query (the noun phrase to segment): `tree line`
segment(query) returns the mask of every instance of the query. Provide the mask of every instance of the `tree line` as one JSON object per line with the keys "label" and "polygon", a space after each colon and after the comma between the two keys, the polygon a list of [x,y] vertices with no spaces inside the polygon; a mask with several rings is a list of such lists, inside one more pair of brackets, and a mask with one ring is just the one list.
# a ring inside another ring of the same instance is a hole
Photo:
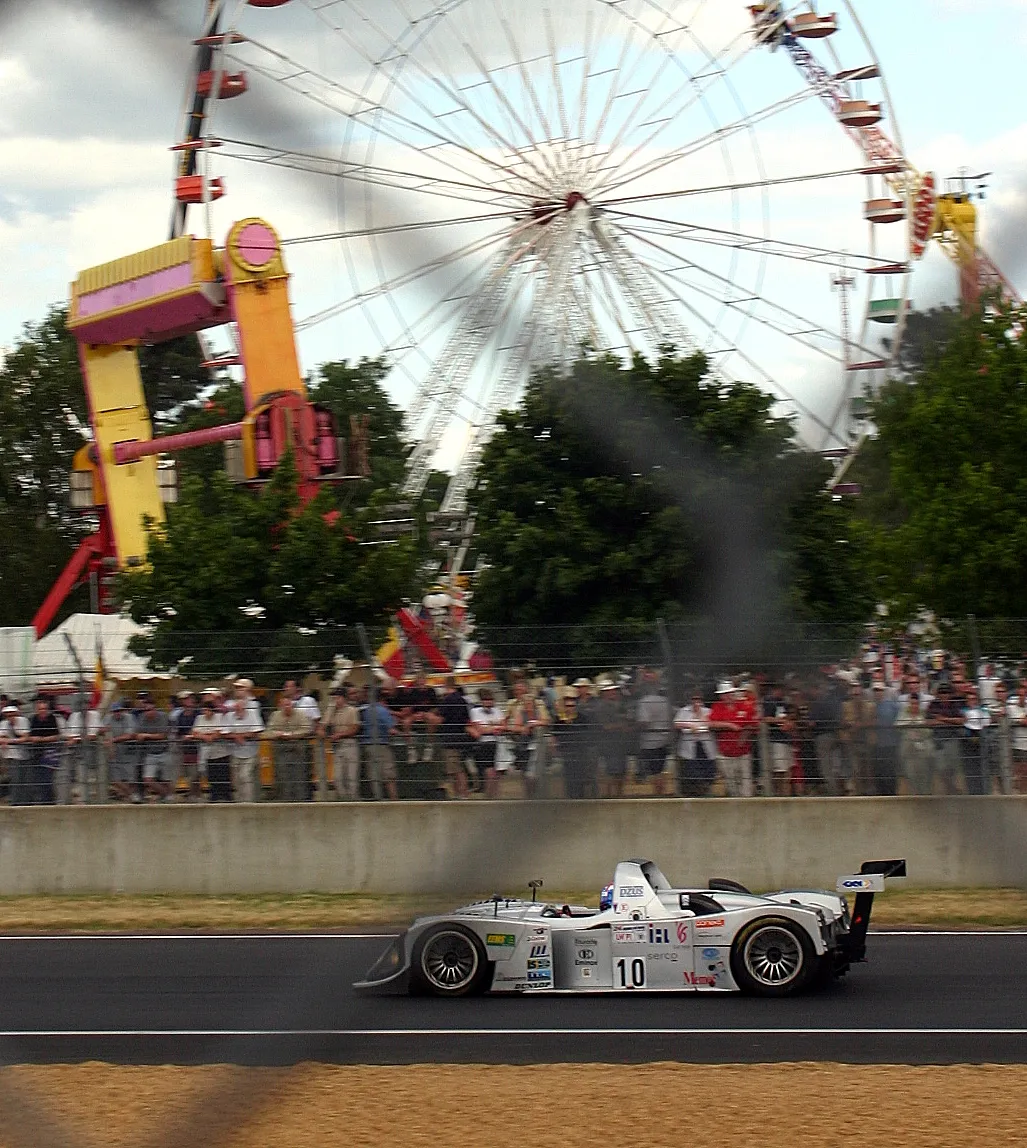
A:
{"label": "tree line", "polygon": [[[469,497],[476,521],[474,613],[482,628],[576,624],[637,630],[655,621],[709,620],[727,636],[785,620],[861,626],[882,602],[900,619],[926,607],[942,616],[1010,617],[1020,614],[1027,547],[1027,478],[1020,460],[1027,427],[1027,334],[1009,314],[940,312],[913,316],[896,375],[871,405],[874,431],[852,470],[863,497],[841,500],[826,492],[830,464],[798,444],[793,423],[774,414],[774,398],[753,385],[718,379],[704,357],[665,348],[654,361],[585,352],[566,375],[537,371],[516,408],[502,414]],[[408,451],[402,415],[384,389],[387,362],[338,360],[321,365],[307,380],[312,397],[330,408],[343,428],[352,413],[371,413],[371,477],[326,491],[301,510],[289,458],[259,494],[234,487],[224,475],[220,447],[205,448],[180,456],[181,498],[151,542],[148,569],[123,576],[117,588],[134,619],[153,625],[147,651],[162,665],[183,656],[183,635],[202,631],[225,636],[189,656],[213,664],[247,634],[256,643],[282,631],[316,644],[318,631],[359,620],[381,629],[398,605],[421,595],[436,563],[425,520],[440,498],[446,476],[436,475],[414,513],[421,527],[413,536],[382,546],[373,526],[376,506],[396,501]],[[89,431],[76,350],[63,309],[27,325],[0,367],[0,625],[26,625],[89,524],[68,509],[68,476],[73,455]],[[242,417],[239,388],[203,369],[198,343],[190,338],[142,349],[142,373],[156,433],[171,433]],[[82,593],[67,608],[86,608]]]}

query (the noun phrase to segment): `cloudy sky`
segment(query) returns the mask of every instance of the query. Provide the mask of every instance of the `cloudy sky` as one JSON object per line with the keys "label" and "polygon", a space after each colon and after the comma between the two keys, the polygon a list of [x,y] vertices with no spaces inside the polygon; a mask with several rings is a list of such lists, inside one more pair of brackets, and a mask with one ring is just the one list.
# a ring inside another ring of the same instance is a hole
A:
{"label": "cloudy sky", "polygon": [[[5,275],[0,283],[0,348],[11,345],[22,326],[62,299],[77,270],[163,241],[170,207],[171,158],[167,148],[176,138],[202,0],[0,0],[0,241]],[[906,154],[920,168],[951,176],[961,167],[993,172],[983,214],[984,245],[1021,291],[1027,291],[1027,131],[1023,118],[1023,61],[1027,43],[1027,0],[856,0],[855,6],[884,69]],[[303,365],[400,345],[412,311],[428,316],[418,348],[398,351],[410,364],[393,385],[398,401],[408,402],[419,369],[441,350],[445,317],[430,310],[433,290],[456,291],[457,273],[483,256],[473,250],[478,224],[393,238],[377,252],[360,241],[290,248],[294,306],[300,319],[346,299],[369,284],[401,276],[448,249],[469,246],[472,252],[404,297],[400,288],[376,315],[356,307],[300,336]],[[367,187],[343,204],[335,180],[226,160],[222,166],[230,191],[216,213],[214,233],[242,215],[266,214],[288,238],[358,227],[368,219]],[[773,193],[774,227],[762,233],[744,197],[731,200],[737,230],[858,252],[866,248],[857,207],[826,185]],[[324,134],[331,112],[256,83],[221,122],[240,138],[338,154],[338,138]],[[290,17],[282,9],[246,13],[247,26],[286,56],[303,58],[339,85],[360,88],[367,74],[323,25],[312,40],[298,0]],[[800,169],[829,171],[854,165],[853,155],[823,109],[812,106],[789,133],[770,123],[760,132],[765,164],[772,176]],[[825,412],[833,405],[828,377],[807,354],[778,349],[759,322],[731,325],[728,313],[724,329],[811,406]],[[403,225],[420,212],[438,219],[475,213],[477,200],[374,193],[374,220]],[[829,271],[820,268],[802,285],[782,275],[766,280],[768,293],[827,326],[839,308],[828,288]],[[799,85],[786,57],[763,52],[758,70],[737,72],[742,101],[751,112]],[[342,23],[363,24],[367,52],[380,52],[388,30],[362,18],[372,11],[383,26],[424,0],[348,0],[327,7]],[[933,251],[914,276],[913,297],[920,306],[955,300],[955,273],[943,256]],[[504,0],[468,0],[463,9],[482,58],[494,67],[508,48],[490,39]],[[743,19],[727,1],[680,0],[710,23],[702,36],[725,45]],[[373,161],[392,171],[435,174],[420,151],[414,164],[402,155],[414,137],[407,133],[397,148],[380,139]],[[665,267],[672,256],[664,221],[643,241]],[[452,59],[442,37],[422,47],[424,61]],[[595,32],[594,53],[615,63],[615,39]],[[863,62],[851,27],[845,42],[845,66]],[[688,216],[689,222],[717,227],[719,216],[711,209]],[[747,277],[743,262],[734,282],[756,292],[759,276]],[[704,175],[711,186],[726,179],[720,159]],[[368,145],[359,133],[348,138],[348,156]],[[735,156],[727,167],[744,175],[746,158]],[[648,82],[640,54],[636,87]],[[710,311],[702,322],[720,325],[719,312]],[[554,38],[571,35],[557,18]],[[325,86],[319,92],[330,103],[338,95]],[[583,11],[600,0],[573,0]],[[730,121],[729,110],[716,108],[721,123]],[[573,63],[562,74],[569,90]],[[405,88],[406,111],[416,94]]]}

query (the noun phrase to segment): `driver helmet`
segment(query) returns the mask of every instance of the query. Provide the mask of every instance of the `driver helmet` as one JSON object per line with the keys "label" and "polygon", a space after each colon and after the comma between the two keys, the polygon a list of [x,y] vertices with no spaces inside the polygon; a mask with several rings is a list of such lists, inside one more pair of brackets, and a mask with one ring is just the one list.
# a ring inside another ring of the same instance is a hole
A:
{"label": "driver helmet", "polygon": [[601,892],[599,904],[600,911],[608,910],[613,907],[614,899],[614,885],[611,883],[604,887]]}

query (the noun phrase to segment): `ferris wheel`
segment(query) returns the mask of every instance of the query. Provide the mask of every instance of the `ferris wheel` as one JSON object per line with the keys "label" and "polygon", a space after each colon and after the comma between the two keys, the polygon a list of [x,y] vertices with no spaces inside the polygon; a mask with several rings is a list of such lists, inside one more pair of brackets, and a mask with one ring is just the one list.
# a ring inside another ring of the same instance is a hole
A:
{"label": "ferris wheel", "polygon": [[[859,436],[859,401],[877,387],[896,352],[908,303],[917,178],[906,162],[882,69],[851,2],[823,15],[811,3],[750,5],[697,0],[208,0],[176,155],[172,235],[197,225],[215,239],[239,213],[275,217],[296,277],[296,327],[309,347],[333,347],[335,357],[383,357],[414,442],[405,489],[417,496],[434,466],[455,471],[443,509],[459,511],[499,410],[513,406],[533,368],[565,369],[584,353],[657,356],[663,347],[704,352],[717,379],[749,381],[776,395],[810,446],[844,456]],[[862,146],[884,124],[890,151]],[[773,57],[783,45],[800,68],[798,73]]]}

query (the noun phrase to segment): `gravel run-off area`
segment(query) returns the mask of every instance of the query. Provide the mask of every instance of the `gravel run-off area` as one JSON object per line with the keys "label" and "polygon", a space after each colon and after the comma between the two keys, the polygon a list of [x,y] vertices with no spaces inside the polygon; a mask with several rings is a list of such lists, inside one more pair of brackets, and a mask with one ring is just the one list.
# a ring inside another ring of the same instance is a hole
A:
{"label": "gravel run-off area", "polygon": [[227,1148],[322,1148],[326,1145],[470,1148],[530,1145],[534,1148],[594,1148],[598,1144],[710,1148],[743,1145],[777,1148],[901,1145],[910,1148],[1024,1145],[1027,1125],[1027,1066],[856,1066],[813,1064],[718,1066],[663,1064],[629,1067],[607,1065],[338,1067],[308,1064],[289,1069],[79,1066],[17,1067],[0,1072],[0,1145],[4,1148],[47,1142],[86,1148],[141,1146]]}

